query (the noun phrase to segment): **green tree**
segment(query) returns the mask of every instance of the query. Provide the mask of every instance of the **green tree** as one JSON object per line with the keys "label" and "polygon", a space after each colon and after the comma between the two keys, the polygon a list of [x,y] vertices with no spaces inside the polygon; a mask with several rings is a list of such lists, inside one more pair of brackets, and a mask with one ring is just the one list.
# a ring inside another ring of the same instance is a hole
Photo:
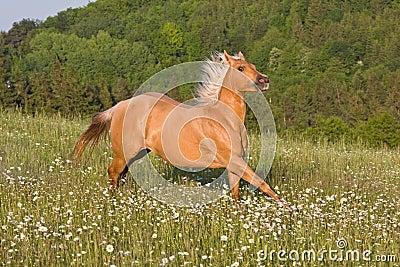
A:
{"label": "green tree", "polygon": [[371,118],[366,122],[359,125],[356,129],[356,134],[364,140],[375,146],[379,146],[383,144],[389,147],[395,147],[400,145],[400,121],[391,115],[387,113],[381,113],[383,114],[378,114]]}
{"label": "green tree", "polygon": [[384,85],[387,90],[385,105],[385,109],[391,113],[395,118],[400,119],[400,89],[399,91],[400,85],[400,69],[396,71],[391,73],[384,77]]}
{"label": "green tree", "polygon": [[11,75],[8,79],[9,83],[6,87],[4,96],[5,98],[4,103],[5,101],[5,106],[16,107],[21,108],[23,107],[26,100],[27,94],[26,90],[27,84],[26,77],[18,66],[15,66],[12,70]]}
{"label": "green tree", "polygon": [[110,91],[108,86],[102,76],[101,75],[97,83],[98,98],[100,103],[100,106],[101,110],[105,110],[111,107],[112,105],[112,101]]}
{"label": "green tree", "polygon": [[377,113],[384,113],[386,98],[387,94],[386,89],[383,82],[383,78],[389,73],[388,69],[384,65],[380,65],[369,69],[363,74],[364,82],[365,98],[367,102],[367,107],[369,114],[367,115],[373,115]]}
{"label": "green tree", "polygon": [[83,98],[82,90],[82,86],[77,77],[76,72],[72,69],[67,69],[63,64],[63,63],[56,59],[56,63],[53,69],[50,74],[51,82],[51,89],[50,93],[51,107],[53,110],[58,111],[65,114],[83,112],[82,107],[85,107],[85,103],[88,99]]}
{"label": "green tree", "polygon": [[30,73],[29,78],[29,89],[28,96],[27,109],[31,112],[36,112],[40,111],[49,112],[53,111],[51,105],[52,105],[51,100],[51,83],[49,78],[47,74],[43,71],[38,73]]}
{"label": "green tree", "polygon": [[124,79],[123,78],[119,78],[116,82],[116,83],[112,88],[111,92],[111,96],[113,100],[113,104],[115,104],[123,100],[125,100],[130,98],[133,96],[133,92],[130,90],[128,82]]}
{"label": "green tree", "polygon": [[340,139],[345,137],[349,137],[349,136],[351,132],[349,127],[341,118],[333,116],[331,116],[324,120],[321,116],[317,119],[315,127],[309,130],[308,133],[310,133],[314,136],[319,138],[323,137],[327,138],[328,141],[333,142],[340,140]]}
{"label": "green tree", "polygon": [[158,35],[154,37],[154,42],[158,49],[157,49],[155,53],[158,63],[163,67],[167,67],[179,62],[179,58],[184,55],[184,35],[182,29],[178,24],[171,22],[167,22],[157,31]]}
{"label": "green tree", "polygon": [[40,24],[39,20],[23,19],[22,20],[18,22],[14,22],[11,29],[10,29],[6,35],[5,42],[7,44],[16,47],[29,35],[27,34],[37,28]]}

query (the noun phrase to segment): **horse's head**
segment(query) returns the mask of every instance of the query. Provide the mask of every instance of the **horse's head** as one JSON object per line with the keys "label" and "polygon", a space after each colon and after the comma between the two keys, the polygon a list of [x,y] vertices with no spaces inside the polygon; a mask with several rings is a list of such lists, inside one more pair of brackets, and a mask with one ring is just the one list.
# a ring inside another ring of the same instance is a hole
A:
{"label": "horse's head", "polygon": [[[227,63],[229,63],[230,68],[227,74],[230,80],[231,79],[230,83],[234,83],[235,88],[239,91],[246,92],[246,91],[251,92],[258,91],[265,92],[269,87],[269,80],[268,76],[257,71],[254,65],[246,61],[244,56],[240,51],[237,56],[231,56],[224,50],[224,56]],[[244,74],[248,79],[242,79]],[[239,71],[242,75],[238,75]],[[249,84],[249,80],[251,81]]]}

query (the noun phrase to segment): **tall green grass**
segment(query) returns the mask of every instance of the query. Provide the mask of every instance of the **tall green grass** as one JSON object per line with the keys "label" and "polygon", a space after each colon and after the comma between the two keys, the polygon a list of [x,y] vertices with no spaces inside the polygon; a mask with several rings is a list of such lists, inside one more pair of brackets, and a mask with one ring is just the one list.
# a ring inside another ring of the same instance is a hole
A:
{"label": "tall green grass", "polygon": [[[276,155],[271,171],[267,178],[270,185],[299,210],[295,213],[290,213],[257,191],[251,192],[242,186],[243,199],[239,206],[226,196],[212,204],[197,208],[180,208],[166,205],[150,197],[129,178],[113,199],[108,194],[107,168],[112,156],[108,144],[102,144],[88,160],[77,166],[72,164],[67,157],[78,137],[87,126],[89,120],[73,119],[69,120],[56,116],[28,116],[15,112],[0,111],[0,264],[7,266],[59,266],[74,265],[97,266],[319,266],[399,266],[400,262],[400,159],[400,150],[367,149],[361,144],[347,144],[341,141],[333,145],[323,141],[315,144],[294,136],[278,139]],[[167,175],[180,175],[169,166],[155,159]],[[304,252],[316,251],[316,259],[301,258]],[[255,137],[253,147],[259,147]],[[256,165],[255,158],[250,164]]]}

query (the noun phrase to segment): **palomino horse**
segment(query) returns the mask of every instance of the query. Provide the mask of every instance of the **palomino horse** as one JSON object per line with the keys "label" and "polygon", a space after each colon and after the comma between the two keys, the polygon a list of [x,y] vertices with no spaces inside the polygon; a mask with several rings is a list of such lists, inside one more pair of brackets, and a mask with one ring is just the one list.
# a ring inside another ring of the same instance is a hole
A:
{"label": "palomino horse", "polygon": [[[114,157],[108,169],[111,192],[115,190],[119,179],[128,172],[128,165],[152,151],[175,166],[191,168],[226,168],[228,172],[228,179],[231,189],[232,197],[236,200],[240,200],[239,187],[241,177],[248,182],[277,201],[289,208],[288,203],[283,200],[272,190],[268,184],[253,171],[243,159],[247,146],[247,138],[244,126],[246,107],[243,92],[265,92],[269,87],[269,78],[265,75],[258,72],[253,64],[247,62],[241,52],[234,56],[229,56],[225,50],[224,53],[215,52],[204,64],[203,70],[206,74],[205,78],[207,82],[200,84],[196,89],[200,100],[198,104],[194,106],[185,105],[159,93],[149,92],[136,96],[129,100],[122,101],[108,110],[95,114],[89,127],[79,138],[76,143],[72,154],[76,161],[80,159],[84,150],[87,145],[94,147],[102,136],[110,132],[111,141]],[[220,84],[216,82],[219,78]]]}

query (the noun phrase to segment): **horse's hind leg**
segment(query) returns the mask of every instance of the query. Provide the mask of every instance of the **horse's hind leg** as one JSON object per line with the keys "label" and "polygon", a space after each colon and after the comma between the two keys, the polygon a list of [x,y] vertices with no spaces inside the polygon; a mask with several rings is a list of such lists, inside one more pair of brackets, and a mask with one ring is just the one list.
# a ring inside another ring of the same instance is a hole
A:
{"label": "horse's hind leg", "polygon": [[[129,170],[130,165],[134,163],[133,162],[140,159],[150,152],[152,150],[148,149],[143,149],[139,151],[134,157],[129,160],[124,169],[122,173],[120,174],[119,179],[120,180],[124,183],[123,184],[125,183],[125,179],[124,181],[126,175]],[[118,184],[117,182],[117,186],[118,188]]]}
{"label": "horse's hind leg", "polygon": [[234,200],[239,201],[240,199],[240,191],[239,193],[240,185],[240,177],[237,175],[231,172],[228,172],[228,179],[231,191],[232,197]]}
{"label": "horse's hind leg", "polygon": [[129,170],[128,165],[126,165],[122,173],[121,173],[117,182],[117,187],[119,187],[119,182],[122,182],[122,185],[124,185],[126,181],[126,175],[128,171]]}
{"label": "horse's hind leg", "polygon": [[108,167],[108,172],[110,184],[110,191],[112,195],[114,193],[116,188],[117,188],[119,179],[125,176],[129,169],[129,166],[135,161],[143,157],[148,153],[151,151],[148,149],[142,149],[133,157],[130,159],[128,163],[126,162],[125,158],[115,155],[109,168]]}
{"label": "horse's hind leg", "polygon": [[123,157],[115,156],[114,157],[111,164],[108,169],[108,172],[110,185],[109,190],[110,188],[110,192],[112,195],[115,191],[119,179],[122,175],[126,174],[127,170],[128,170],[125,159]]}

